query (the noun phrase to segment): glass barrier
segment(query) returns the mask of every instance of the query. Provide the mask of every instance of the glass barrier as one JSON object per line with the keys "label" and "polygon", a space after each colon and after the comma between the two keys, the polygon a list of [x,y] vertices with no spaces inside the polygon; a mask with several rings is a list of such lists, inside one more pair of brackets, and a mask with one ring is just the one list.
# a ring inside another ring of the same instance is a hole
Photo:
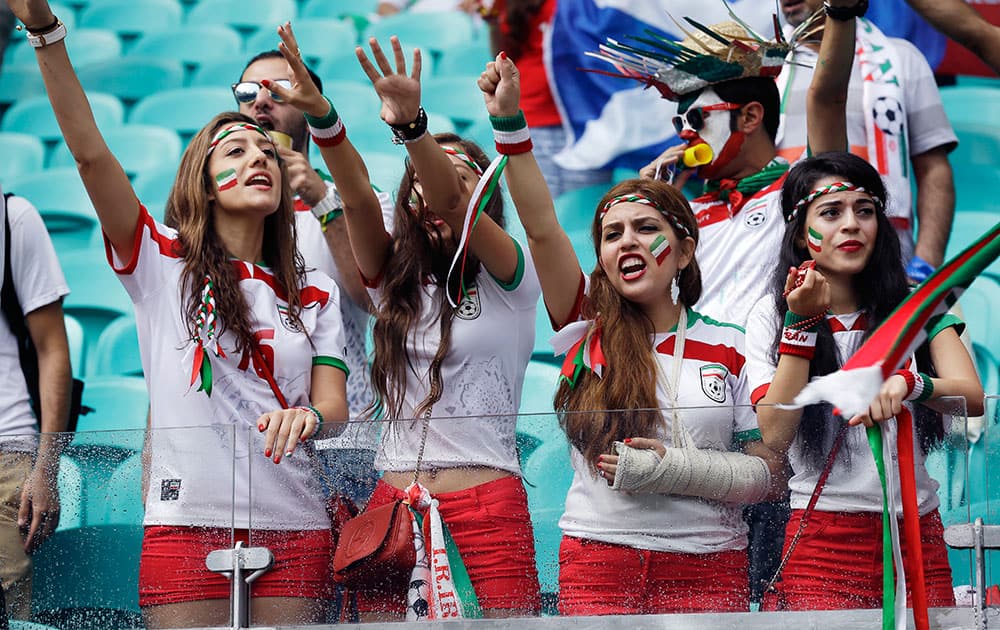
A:
{"label": "glass barrier", "polygon": [[[257,430],[219,425],[152,431],[82,431],[66,437],[56,483],[62,507],[58,528],[34,553],[30,619],[58,628],[233,627],[230,575],[243,576],[251,625],[323,625],[346,621],[398,621],[436,607],[441,616],[460,604],[467,615],[561,618],[581,614],[650,614],[668,612],[748,612],[771,578],[795,530],[835,434],[816,435],[820,449],[792,456],[800,473],[792,478],[791,518],[786,504],[767,511],[744,509],[743,502],[759,499],[767,489],[760,481],[765,460],[723,454],[734,448],[762,456],[752,407],[725,408],[725,422],[706,425],[703,419],[718,417],[717,406],[677,410],[552,414],[350,423],[349,432],[377,431],[385,456],[350,447],[350,440],[305,441],[275,464]],[[995,524],[997,482],[989,463],[996,460],[998,399],[992,397],[982,422],[967,424],[964,401],[938,401],[943,422],[917,415],[917,428],[944,426],[928,449],[916,477],[922,511],[937,509],[945,526],[982,516]],[[339,534],[346,531],[360,547],[350,550],[341,536],[341,563],[361,557],[379,523],[350,520],[358,511],[391,504],[405,494],[422,441],[421,482],[438,502],[436,509],[418,508],[424,556],[404,558],[404,566],[380,565],[379,574],[365,576],[359,564],[345,566],[356,587],[347,592],[329,578]],[[777,585],[779,595],[802,566],[818,557],[809,533],[837,526],[825,514],[878,489],[865,473],[875,469],[863,427],[848,428],[831,476]],[[951,576],[947,587],[973,584],[971,553],[948,549]],[[643,441],[614,445],[607,435],[649,435],[650,426],[668,443],[687,445],[660,456]],[[472,450],[489,466],[470,468],[455,454]],[[29,466],[4,459],[3,470],[28,478]],[[145,611],[139,607],[139,557],[146,544],[143,577]],[[9,607],[24,601],[7,580]],[[187,604],[157,597],[158,586],[169,591]],[[765,593],[763,610],[775,608],[778,594]],[[771,479],[781,478],[783,466],[772,461]],[[581,437],[576,448],[569,446],[567,433]],[[620,462],[606,456],[616,448],[624,455]],[[988,585],[1000,581],[991,563]]]}

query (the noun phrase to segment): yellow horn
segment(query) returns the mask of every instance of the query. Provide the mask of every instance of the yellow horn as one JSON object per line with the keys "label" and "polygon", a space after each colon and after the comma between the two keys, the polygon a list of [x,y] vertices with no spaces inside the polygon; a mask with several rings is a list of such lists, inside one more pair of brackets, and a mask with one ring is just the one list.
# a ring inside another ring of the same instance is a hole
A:
{"label": "yellow horn", "polygon": [[707,164],[711,162],[714,156],[712,149],[708,144],[700,143],[699,144],[686,148],[683,154],[683,160],[684,166],[690,168]]}

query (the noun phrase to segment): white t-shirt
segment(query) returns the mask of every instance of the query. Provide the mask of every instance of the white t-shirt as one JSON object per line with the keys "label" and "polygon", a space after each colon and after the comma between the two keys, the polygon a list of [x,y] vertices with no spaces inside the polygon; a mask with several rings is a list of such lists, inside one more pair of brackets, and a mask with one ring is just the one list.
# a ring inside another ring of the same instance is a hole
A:
{"label": "white t-shirt", "polygon": [[[858,426],[849,429],[816,506],[820,511],[863,512],[881,512],[883,504],[881,485],[864,427]],[[747,322],[747,355],[751,400],[757,403],[765,394],[777,367],[774,341],[781,325],[773,297],[767,296],[754,305]],[[794,475],[789,482],[792,509],[805,509],[817,482],[825,461],[813,462],[804,456],[800,433],[789,448],[788,456]],[[842,363],[856,351],[863,341],[867,326],[861,312],[845,315],[829,316],[834,330],[833,337]],[[915,474],[919,512],[924,515],[938,507],[937,482],[930,477],[924,465],[924,456],[914,434]],[[896,504],[902,517],[902,503],[899,496],[898,464],[894,447],[886,457],[887,474],[895,476]],[[891,445],[896,445],[897,424],[894,418],[880,424]],[[821,452],[828,453],[832,447],[836,431],[830,426]],[[839,321],[840,325],[832,324],[833,320]]]}
{"label": "white t-shirt", "polygon": [[[890,38],[900,64],[896,75],[901,78],[901,91],[906,118],[906,149],[911,158],[933,149],[958,142],[946,115],[932,71],[922,53],[911,43],[902,39]],[[807,134],[806,106],[807,94],[813,75],[812,70],[799,64],[815,67],[819,53],[804,46],[796,49],[793,58],[796,64],[786,64],[782,71],[790,79],[782,96],[783,121],[778,133],[777,146],[779,154],[791,160],[798,158],[805,150]],[[851,152],[868,159],[867,130],[864,111],[864,84],[859,61],[855,58],[850,77],[846,109],[848,141]],[[912,217],[912,207],[897,207],[895,198],[891,196],[887,210],[889,216]]]}
{"label": "white t-shirt", "polygon": [[[149,450],[152,456],[144,524],[303,530],[328,528],[322,489],[314,472],[311,445],[275,466],[264,454],[264,435],[257,430],[256,419],[263,413],[281,408],[251,353],[239,354],[230,330],[219,339],[225,358],[209,353],[213,384],[211,397],[191,384],[194,349],[183,313],[186,298],[181,293],[183,262],[177,253],[176,231],[154,221],[143,208],[140,214],[132,260],[121,262],[108,244],[108,258],[134,303],[141,356],[151,403]],[[302,296],[301,321],[310,338],[287,321],[283,311],[288,307],[267,267],[234,260],[232,264],[241,277],[240,287],[252,309],[252,321],[260,342],[260,359],[269,362],[273,377],[290,406],[309,405],[312,365],[327,364],[346,369],[337,286],[326,274],[308,271]]]}
{"label": "white t-shirt", "polygon": [[[443,395],[433,408],[421,467],[451,468],[474,465],[494,468],[519,474],[520,470],[515,447],[515,429],[525,371],[534,346],[536,307],[541,291],[531,257],[515,242],[519,258],[518,272],[510,284],[501,283],[481,267],[468,297],[462,300],[452,322],[450,350],[441,364]],[[424,421],[411,421],[415,409],[427,396],[429,389],[429,366],[440,344],[440,328],[437,305],[443,289],[435,285],[423,285],[420,319],[408,336],[408,353],[411,364],[402,411],[402,421],[390,421],[383,429],[380,448],[375,461],[376,468],[389,471],[410,471],[415,469]],[[374,304],[381,305],[382,291],[378,288],[370,290]]]}
{"label": "white t-shirt", "polygon": [[[25,315],[68,296],[69,290],[44,223],[35,207],[24,198],[13,196],[6,202],[6,213],[10,225],[11,243],[4,242],[4,233],[0,222],[0,276],[1,282],[6,248],[10,246],[11,274],[21,310]],[[20,366],[16,340],[5,317],[0,314],[0,383],[4,384],[0,389],[0,436],[0,444],[4,451],[34,452],[36,447],[36,420],[31,408],[27,386]],[[4,218],[0,205],[0,221]]]}
{"label": "white t-shirt", "polygon": [[[575,474],[559,524],[565,535],[650,550],[684,553],[706,553],[744,549],[747,545],[747,528],[742,518],[742,505],[722,503],[702,498],[663,494],[619,492],[609,488],[606,481],[593,473],[593,467],[575,448],[570,452]],[[677,404],[680,420],[698,449],[733,450],[740,442],[760,440],[756,417],[750,406],[743,349],[744,337],[742,328],[713,320],[689,309],[687,330]],[[652,342],[660,369],[669,378],[673,371],[676,331],[654,335]],[[657,398],[662,409],[673,405],[660,379],[657,380]],[[667,410],[664,425],[658,438],[670,447],[670,414]]]}
{"label": "white t-shirt", "polygon": [[702,295],[697,305],[700,312],[719,321],[735,323],[742,326],[752,305],[766,293],[768,283],[777,261],[785,228],[781,207],[781,187],[785,180],[784,176],[754,195],[733,215],[728,204],[720,200],[708,201],[707,195],[690,201],[690,205],[698,221],[699,237],[696,256],[702,279]]}
{"label": "white t-shirt", "polygon": [[[371,317],[366,308],[359,307],[345,292],[341,273],[336,264],[321,226],[309,207],[297,199],[296,204],[296,234],[298,248],[304,259],[307,268],[312,267],[334,279],[341,291],[340,309],[346,344],[346,361],[350,371],[347,381],[347,395],[352,421],[339,436],[317,441],[317,448],[344,448],[374,450],[377,444],[379,427],[377,422],[358,421],[373,399],[365,338]],[[391,220],[393,210],[391,198],[387,193],[378,192],[384,220]],[[333,183],[327,182],[328,188],[333,188]],[[355,268],[346,273],[358,273]]]}

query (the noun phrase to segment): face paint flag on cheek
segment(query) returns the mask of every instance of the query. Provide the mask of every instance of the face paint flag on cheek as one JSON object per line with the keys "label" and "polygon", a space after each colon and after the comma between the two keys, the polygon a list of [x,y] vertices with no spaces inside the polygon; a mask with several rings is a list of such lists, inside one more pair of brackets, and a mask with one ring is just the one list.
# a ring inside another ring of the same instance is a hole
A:
{"label": "face paint flag on cheek", "polygon": [[215,176],[219,192],[220,191],[224,191],[234,187],[237,183],[237,177],[234,169],[226,169]]}
{"label": "face paint flag on cheek", "polygon": [[808,231],[807,240],[808,247],[815,252],[821,252],[822,248],[822,242],[823,238],[821,234],[814,230],[814,229],[810,227],[806,230]]}
{"label": "face paint flag on cheek", "polygon": [[662,234],[657,236],[650,246],[650,250],[658,265],[662,265],[671,252],[671,247],[666,237]]}

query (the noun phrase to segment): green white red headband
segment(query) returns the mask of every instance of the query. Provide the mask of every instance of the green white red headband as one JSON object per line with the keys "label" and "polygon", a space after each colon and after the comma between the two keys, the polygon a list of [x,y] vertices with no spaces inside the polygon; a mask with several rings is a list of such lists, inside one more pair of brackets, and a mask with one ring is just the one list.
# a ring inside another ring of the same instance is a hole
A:
{"label": "green white red headband", "polygon": [[602,221],[608,212],[612,207],[621,203],[637,203],[649,206],[660,212],[667,220],[676,231],[686,237],[692,236],[690,230],[685,226],[673,215],[645,196],[637,193],[631,193],[617,196],[611,199],[602,206],[598,214],[598,221]]}
{"label": "green white red headband", "polygon": [[808,206],[818,198],[827,194],[842,192],[858,192],[867,194],[872,200],[880,211],[885,208],[881,199],[867,191],[864,187],[857,186],[849,182],[835,182],[813,190],[797,202],[786,218],[786,222],[790,222],[794,220],[800,210]]}
{"label": "green white red headband", "polygon": [[445,153],[457,157],[469,166],[478,176],[482,177],[484,173],[483,169],[469,156],[463,152],[450,147],[444,146],[442,148]]}
{"label": "green white red headband", "polygon": [[252,123],[238,122],[233,124],[225,126],[217,132],[210,143],[207,154],[210,154],[219,143],[225,138],[234,133],[242,131],[256,131],[273,143],[269,134],[262,128]]}

